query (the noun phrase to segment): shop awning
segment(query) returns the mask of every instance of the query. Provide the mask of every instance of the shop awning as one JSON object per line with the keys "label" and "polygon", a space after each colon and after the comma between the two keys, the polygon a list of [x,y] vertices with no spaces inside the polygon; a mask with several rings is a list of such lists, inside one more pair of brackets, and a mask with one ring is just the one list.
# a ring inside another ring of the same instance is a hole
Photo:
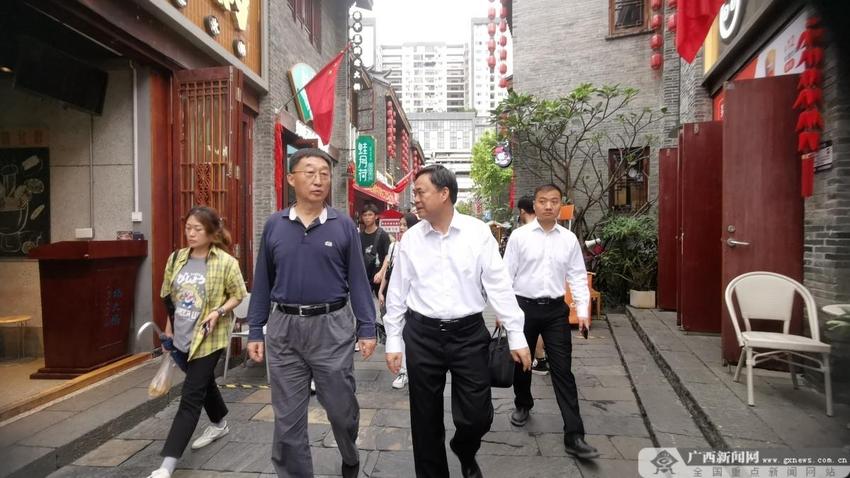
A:
{"label": "shop awning", "polygon": [[372,187],[366,188],[359,186],[354,182],[352,181],[353,189],[387,204],[397,206],[399,202],[399,193],[394,192],[389,186],[381,182],[377,182]]}

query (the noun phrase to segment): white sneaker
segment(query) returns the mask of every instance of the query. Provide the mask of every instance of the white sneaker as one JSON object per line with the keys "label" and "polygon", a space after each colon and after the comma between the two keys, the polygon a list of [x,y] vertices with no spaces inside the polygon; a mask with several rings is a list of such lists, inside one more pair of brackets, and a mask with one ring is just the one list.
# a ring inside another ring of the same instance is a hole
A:
{"label": "white sneaker", "polygon": [[316,387],[315,380],[312,380],[311,378],[310,387],[311,394],[315,394],[316,392]]}
{"label": "white sneaker", "polygon": [[206,428],[201,436],[192,443],[191,448],[195,450],[202,448],[210,444],[214,441],[228,434],[229,432],[229,427],[227,424],[222,428],[211,425]]}
{"label": "white sneaker", "polygon": [[403,389],[407,385],[408,381],[408,377],[406,373],[402,372],[393,380],[392,384],[392,388],[397,389]]}
{"label": "white sneaker", "polygon": [[360,351],[360,347],[359,342],[356,342],[355,345],[354,350],[355,352],[359,352]]}
{"label": "white sneaker", "polygon": [[147,478],[171,478],[171,474],[167,469],[163,468],[160,468],[155,470],[148,475]]}

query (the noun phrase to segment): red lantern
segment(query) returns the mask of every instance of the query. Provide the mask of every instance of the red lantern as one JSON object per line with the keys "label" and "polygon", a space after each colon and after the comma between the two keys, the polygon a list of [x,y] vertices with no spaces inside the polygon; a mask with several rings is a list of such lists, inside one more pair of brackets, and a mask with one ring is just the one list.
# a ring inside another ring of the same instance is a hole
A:
{"label": "red lantern", "polygon": [[503,88],[507,88],[507,82],[506,78],[502,77],[499,81],[499,87],[505,89]]}
{"label": "red lantern", "polygon": [[663,64],[663,56],[659,53],[653,53],[651,56],[651,67],[653,70],[657,70],[661,68]]}
{"label": "red lantern", "polygon": [[488,49],[492,55],[496,48],[496,42],[494,39],[490,39],[491,40],[488,40]]}
{"label": "red lantern", "polygon": [[494,19],[496,15],[496,11],[495,7],[490,7],[488,10],[488,17],[491,21],[492,20]]}
{"label": "red lantern", "polygon": [[496,30],[496,24],[492,22],[488,23],[488,33],[492,38],[495,34]]}
{"label": "red lantern", "polygon": [[676,14],[670,14],[667,19],[667,30],[671,32],[675,32],[677,27]]}
{"label": "red lantern", "polygon": [[508,14],[508,10],[507,7],[503,6],[501,9],[500,16],[502,18],[507,18]]}
{"label": "red lantern", "polygon": [[499,54],[500,60],[505,61],[507,57],[507,50],[505,49],[500,49],[500,53]]}
{"label": "red lantern", "polygon": [[660,10],[662,7],[662,0],[651,0],[651,9],[654,11]]}
{"label": "red lantern", "polygon": [[507,42],[507,38],[505,35],[501,35],[499,39],[499,45],[503,47],[506,46]]}
{"label": "red lantern", "polygon": [[654,33],[650,38],[650,45],[653,50],[660,49],[663,45],[663,36],[658,33]]}
{"label": "red lantern", "polygon": [[653,30],[657,30],[661,27],[663,19],[661,14],[653,14],[651,18],[651,22],[650,23],[651,27]]}
{"label": "red lantern", "polygon": [[507,30],[507,23],[505,19],[503,18],[500,22],[499,27],[499,31],[503,33],[505,33]]}
{"label": "red lantern", "polygon": [[393,104],[391,100],[389,100],[388,99],[387,104],[388,109],[392,108]]}
{"label": "red lantern", "polygon": [[668,6],[668,8],[676,8],[677,6],[677,0],[668,0],[667,4]]}
{"label": "red lantern", "polygon": [[506,63],[501,63],[499,66],[499,71],[501,75],[503,75],[507,73],[507,67]]}
{"label": "red lantern", "polygon": [[488,66],[491,70],[495,67],[496,63],[496,60],[495,56],[491,55],[492,56],[489,56],[487,61],[488,65]]}

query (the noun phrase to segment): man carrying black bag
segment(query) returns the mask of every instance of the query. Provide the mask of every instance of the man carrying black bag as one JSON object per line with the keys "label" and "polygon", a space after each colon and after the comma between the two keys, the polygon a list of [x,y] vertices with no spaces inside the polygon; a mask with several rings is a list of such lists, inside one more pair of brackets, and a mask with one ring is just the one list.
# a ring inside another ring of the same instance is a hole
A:
{"label": "man carrying black bag", "polygon": [[431,165],[417,172],[414,188],[415,205],[422,220],[403,235],[389,286],[384,323],[387,331],[386,358],[390,371],[397,374],[401,366],[402,337],[407,353],[412,438],[416,476],[420,478],[444,478],[450,476],[446,457],[443,399],[447,370],[452,372],[452,417],[457,430],[449,444],[460,460],[463,477],[482,477],[475,457],[483,437],[489,430],[493,419],[488,352],[490,337],[482,316],[486,301],[490,303],[506,329],[513,358],[526,370],[530,369],[530,354],[523,332],[523,315],[518,305],[496,242],[485,223],[455,211],[458,189],[454,174],[443,166]]}
{"label": "man carrying black bag", "polygon": [[[569,313],[564,300],[566,283],[569,283],[582,331],[590,328],[589,304],[590,299],[585,266],[580,246],[575,234],[556,223],[563,199],[561,189],[551,183],[537,188],[534,195],[535,219],[514,231],[508,241],[504,258],[520,306],[525,314],[524,330],[528,343],[535,343],[541,334],[546,347],[555,394],[564,422],[564,442],[567,453],[582,459],[599,457],[598,451],[584,441],[585,432],[580,414],[576,384],[571,369],[571,335],[568,319]],[[530,410],[535,405],[531,392],[531,372],[516,368],[514,379],[515,402],[516,408],[511,417],[511,424],[520,427],[528,423]]]}

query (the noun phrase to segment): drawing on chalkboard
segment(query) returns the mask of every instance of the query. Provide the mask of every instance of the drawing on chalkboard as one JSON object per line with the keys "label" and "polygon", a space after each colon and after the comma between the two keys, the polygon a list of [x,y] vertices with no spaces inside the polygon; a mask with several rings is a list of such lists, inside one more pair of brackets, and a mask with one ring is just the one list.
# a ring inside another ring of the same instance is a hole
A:
{"label": "drawing on chalkboard", "polygon": [[49,169],[48,164],[49,152],[48,148],[1,148],[0,153],[0,256],[23,256],[36,246],[49,242],[50,219],[49,214]]}

